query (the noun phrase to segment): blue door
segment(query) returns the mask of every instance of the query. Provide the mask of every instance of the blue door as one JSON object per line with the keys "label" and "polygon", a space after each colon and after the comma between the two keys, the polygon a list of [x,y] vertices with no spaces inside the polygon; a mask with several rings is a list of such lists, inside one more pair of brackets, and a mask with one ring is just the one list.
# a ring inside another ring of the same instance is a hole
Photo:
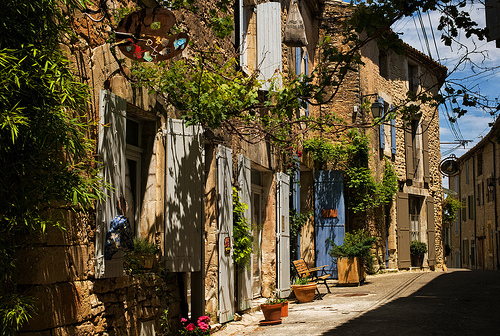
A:
{"label": "blue door", "polygon": [[316,261],[316,266],[330,265],[324,269],[335,278],[338,278],[337,271],[337,265],[328,254],[330,247],[327,239],[330,239],[339,245],[343,243],[345,232],[345,209],[344,196],[343,175],[343,171],[317,171],[315,174],[314,191],[315,195],[315,239]]}

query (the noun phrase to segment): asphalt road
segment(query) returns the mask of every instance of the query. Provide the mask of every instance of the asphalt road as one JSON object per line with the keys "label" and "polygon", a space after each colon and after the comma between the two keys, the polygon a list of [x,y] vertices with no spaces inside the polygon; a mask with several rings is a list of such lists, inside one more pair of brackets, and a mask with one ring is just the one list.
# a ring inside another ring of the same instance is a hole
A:
{"label": "asphalt road", "polygon": [[[323,294],[322,299],[306,304],[290,304],[288,317],[284,318],[282,324],[262,327],[258,323],[263,317],[261,312],[245,314],[241,321],[229,323],[225,329],[213,334],[217,336],[246,335],[258,336],[263,335],[283,336],[300,335],[405,335],[500,335],[500,272],[488,271],[451,269],[446,272],[401,272],[370,276],[364,285],[357,287],[338,287],[332,284],[332,294]],[[321,286],[322,293],[326,293],[325,287]]]}

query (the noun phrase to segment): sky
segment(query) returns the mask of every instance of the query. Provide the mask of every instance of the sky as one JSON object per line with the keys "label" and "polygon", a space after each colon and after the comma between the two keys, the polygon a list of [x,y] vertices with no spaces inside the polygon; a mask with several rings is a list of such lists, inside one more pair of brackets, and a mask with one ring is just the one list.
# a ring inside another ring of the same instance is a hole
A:
{"label": "sky", "polygon": [[[445,46],[440,40],[440,32],[436,29],[439,21],[439,13],[422,13],[420,17],[406,18],[395,24],[392,28],[396,33],[404,33],[400,36],[406,43],[428,55],[430,50],[432,58],[438,61],[449,69],[454,69],[466,52],[465,48],[460,48],[456,45],[449,47]],[[460,157],[481,140],[490,130],[488,124],[494,121],[494,117],[487,113],[478,109],[468,108],[468,112],[455,123],[455,131],[454,133],[446,115],[446,110],[444,106],[440,106],[440,129],[442,158],[447,157],[451,154]],[[475,88],[493,102],[500,97],[500,69],[496,69],[477,75],[477,68],[469,64],[460,67],[449,77]],[[468,39],[462,34],[459,39],[461,43],[465,44],[469,50],[477,50],[469,57],[472,61],[487,67],[495,67],[500,66],[500,49],[497,49],[494,41],[490,42]],[[477,4],[465,8],[470,14],[472,19],[481,27],[485,27],[485,10],[483,5]],[[457,141],[457,132],[459,139],[473,140],[464,147],[457,144],[445,144]],[[422,23],[425,28],[429,47],[427,47],[422,30]],[[451,112],[449,105],[447,109]]]}

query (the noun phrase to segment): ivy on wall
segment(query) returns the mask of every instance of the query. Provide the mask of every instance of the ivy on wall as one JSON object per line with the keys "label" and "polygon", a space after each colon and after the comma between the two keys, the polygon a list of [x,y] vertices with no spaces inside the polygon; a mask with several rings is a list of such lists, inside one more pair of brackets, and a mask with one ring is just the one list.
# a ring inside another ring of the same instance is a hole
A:
{"label": "ivy on wall", "polygon": [[251,256],[253,244],[253,237],[250,224],[245,216],[245,212],[248,208],[248,205],[241,201],[237,189],[233,186],[233,237],[234,243],[233,258],[238,270],[242,270],[250,265]]}

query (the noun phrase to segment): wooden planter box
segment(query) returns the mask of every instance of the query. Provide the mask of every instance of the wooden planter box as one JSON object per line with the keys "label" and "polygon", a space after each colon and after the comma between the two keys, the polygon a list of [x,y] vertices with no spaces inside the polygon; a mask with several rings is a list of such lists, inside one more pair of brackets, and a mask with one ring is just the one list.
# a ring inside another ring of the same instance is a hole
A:
{"label": "wooden planter box", "polygon": [[365,274],[363,265],[358,257],[341,257],[337,259],[338,277],[338,281],[339,285],[359,285],[364,282],[365,278]]}

